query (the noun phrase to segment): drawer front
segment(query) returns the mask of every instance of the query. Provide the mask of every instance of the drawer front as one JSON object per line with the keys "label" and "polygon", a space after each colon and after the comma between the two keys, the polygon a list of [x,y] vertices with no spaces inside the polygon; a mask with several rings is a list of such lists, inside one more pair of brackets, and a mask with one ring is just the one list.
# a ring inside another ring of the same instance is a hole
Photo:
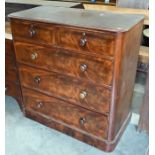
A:
{"label": "drawer front", "polygon": [[107,136],[108,126],[108,118],[105,116],[82,108],[74,105],[69,104],[65,102],[52,97],[49,97],[33,91],[31,91],[27,89],[23,89],[22,91],[23,95],[24,103],[26,110],[31,110],[31,111],[40,113],[40,115],[44,116],[50,119],[51,118],[52,118],[59,121],[63,123],[65,123],[71,127],[77,128],[99,137],[104,138],[108,137]]}
{"label": "drawer front", "polygon": [[[35,41],[39,43],[42,43],[52,45],[54,44],[54,27],[52,26],[48,27],[50,26],[46,24],[42,24],[34,22],[22,21],[18,21],[14,20],[10,23],[12,24],[12,29],[13,35],[15,38],[18,37],[25,39],[27,39],[31,41]],[[22,27],[22,31],[21,29]]]}
{"label": "drawer front", "polygon": [[74,104],[76,104],[86,108],[100,112],[105,113],[109,112],[109,105],[111,94],[109,90],[99,86],[96,86],[88,82],[85,82],[77,80],[73,78],[58,74],[37,69],[31,68],[33,67],[20,66],[19,70],[20,74],[20,78],[22,86],[36,90],[44,93],[50,95],[57,97],[61,99],[66,100]]}
{"label": "drawer front", "polygon": [[111,85],[112,81],[113,62],[109,60],[103,60],[99,58],[95,58],[88,56],[80,55],[72,52],[64,51],[58,49],[52,48],[50,50],[46,48],[39,46],[35,46],[31,44],[16,42],[15,45],[16,57],[18,62],[22,62],[33,65],[38,66],[41,68],[58,72],[79,78],[83,78],[90,81],[100,83],[100,84]]}
{"label": "drawer front", "polygon": [[114,54],[114,36],[108,35],[108,34],[92,32],[87,32],[84,30],[80,30],[65,28],[60,28],[58,35],[58,45],[65,48],[66,49],[78,51],[84,52],[88,52],[92,53],[97,54],[108,56],[113,56]]}

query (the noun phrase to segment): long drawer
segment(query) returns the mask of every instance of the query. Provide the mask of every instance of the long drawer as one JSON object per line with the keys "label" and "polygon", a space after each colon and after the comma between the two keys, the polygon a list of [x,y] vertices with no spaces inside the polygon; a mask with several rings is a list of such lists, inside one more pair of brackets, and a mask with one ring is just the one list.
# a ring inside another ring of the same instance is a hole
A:
{"label": "long drawer", "polygon": [[62,99],[89,109],[97,111],[103,113],[108,113],[109,111],[109,106],[111,98],[111,91],[103,87],[94,85],[92,83],[86,82],[69,77],[63,75],[45,71],[22,65],[19,68],[19,70],[20,78],[22,86],[36,90],[44,93],[48,95],[54,96]]}
{"label": "long drawer", "polygon": [[23,88],[22,90],[24,102],[24,107],[25,105],[26,110],[29,110],[35,113],[37,113],[36,112],[45,117],[49,119],[54,119],[63,123],[65,123],[71,127],[79,129],[91,134],[102,138],[106,138],[107,137],[108,127],[108,117],[105,116],[82,108],[78,106],[72,105],[65,102],[52,97],[48,97],[48,96],[37,93],[34,91],[33,91],[26,89]]}
{"label": "long drawer", "polygon": [[90,81],[95,82],[99,84],[111,85],[112,81],[113,67],[113,62],[109,60],[91,57],[92,56],[81,55],[71,52],[53,48],[48,49],[41,46],[35,46],[29,43],[15,42],[15,47],[16,57],[18,62],[25,63],[30,65],[34,65],[40,68],[46,69],[52,71],[54,71],[72,76],[76,78],[83,78]]}

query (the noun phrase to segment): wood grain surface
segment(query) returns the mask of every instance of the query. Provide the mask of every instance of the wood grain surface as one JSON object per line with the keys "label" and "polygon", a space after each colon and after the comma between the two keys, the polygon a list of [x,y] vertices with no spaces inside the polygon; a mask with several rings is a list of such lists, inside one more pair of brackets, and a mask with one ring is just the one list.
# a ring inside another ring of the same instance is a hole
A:
{"label": "wood grain surface", "polygon": [[112,82],[113,68],[113,61],[111,60],[103,59],[86,55],[79,54],[69,51],[63,49],[53,48],[45,48],[44,46],[40,46],[32,44],[21,42],[15,42],[14,47],[15,47],[16,57],[18,62],[37,67],[51,71],[57,72],[62,74],[71,76],[75,78],[80,78],[84,80],[92,82],[97,84],[111,86]]}
{"label": "wood grain surface", "polygon": [[[59,74],[45,71],[26,66],[24,66],[20,65],[19,70],[21,85],[27,88],[30,88],[48,95],[57,97],[57,98],[65,100],[74,104],[79,105],[83,107],[103,113],[108,113],[109,111],[110,96],[111,96],[110,90],[107,89],[101,86],[97,86],[92,84],[89,82],[84,82],[80,80],[79,80]],[[81,99],[79,95],[83,92],[87,92],[85,98]],[[37,76],[40,80],[39,83],[35,80]]]}
{"label": "wood grain surface", "polygon": [[30,110],[36,112],[37,112],[41,115],[44,115],[50,119],[51,118],[52,119],[53,118],[64,123],[65,123],[74,128],[75,127],[81,130],[83,130],[91,134],[102,138],[106,138],[108,129],[108,118],[100,114],[92,112],[93,111],[86,110],[77,106],[72,105],[64,102],[55,98],[49,97],[48,96],[37,93],[35,91],[31,91],[26,89],[23,89],[24,103],[26,110]]}
{"label": "wood grain surface", "polygon": [[[52,7],[38,7],[28,11],[24,11],[10,15],[11,19],[11,24],[13,35],[19,75],[22,89],[25,115],[44,124],[106,151],[111,151],[115,148],[129,121],[131,116],[131,102],[135,78],[140,44],[143,25],[143,16],[139,15],[123,15],[106,12],[91,11],[61,8],[57,9]],[[19,27],[23,26],[23,31],[18,32]],[[87,76],[80,71],[88,72]]]}
{"label": "wood grain surface", "polygon": [[123,14],[117,13],[119,14],[109,12],[89,10],[79,9],[70,8],[58,7],[45,6],[41,6],[32,9],[10,14],[9,17],[12,18],[16,19],[18,18],[38,22],[36,21],[46,23],[63,25],[68,26],[72,26],[82,28],[86,28],[97,30],[115,32],[125,32],[131,29],[134,25],[143,20],[144,16],[143,15]]}

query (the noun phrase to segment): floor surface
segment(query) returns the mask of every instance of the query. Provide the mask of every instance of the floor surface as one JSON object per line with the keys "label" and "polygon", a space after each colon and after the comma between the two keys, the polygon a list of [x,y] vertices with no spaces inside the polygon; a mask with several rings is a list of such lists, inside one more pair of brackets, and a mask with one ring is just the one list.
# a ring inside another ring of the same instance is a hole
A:
{"label": "floor surface", "polygon": [[146,150],[148,145],[148,139],[149,139],[148,135],[144,133],[140,133],[136,131],[136,127],[132,124],[129,124],[114,152],[110,153],[106,153],[100,150],[86,144],[68,136],[57,131],[49,128],[36,122],[24,117],[18,106],[17,102],[11,97],[6,96],[6,155],[145,155]]}

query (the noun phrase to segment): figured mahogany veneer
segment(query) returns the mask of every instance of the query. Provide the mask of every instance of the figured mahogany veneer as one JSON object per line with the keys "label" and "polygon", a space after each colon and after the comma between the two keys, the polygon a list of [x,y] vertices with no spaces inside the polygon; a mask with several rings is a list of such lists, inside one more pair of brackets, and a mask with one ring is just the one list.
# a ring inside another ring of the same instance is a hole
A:
{"label": "figured mahogany veneer", "polygon": [[95,113],[89,110],[86,110],[77,106],[72,105],[62,101],[55,98],[49,97],[48,96],[37,93],[36,92],[25,89],[23,89],[23,91],[25,107],[28,110],[33,111],[50,118],[50,117],[57,120],[70,125],[73,127],[79,128],[79,130],[84,130],[84,131],[96,136],[98,136],[102,138],[104,137],[106,138],[107,137],[108,127],[108,119],[107,117],[97,113]]}
{"label": "figured mahogany veneer", "polygon": [[[57,8],[44,6],[21,12],[10,15],[11,19],[11,24],[14,42],[15,52],[22,91],[23,103],[23,110],[26,116],[87,143],[105,151],[112,151],[116,146],[131,117],[130,109],[135,77],[136,73],[137,63],[144,17],[140,15],[128,15],[114,14],[106,12],[100,12],[61,8]],[[22,26],[22,31],[19,30]]]}
{"label": "figured mahogany veneer", "polygon": [[113,70],[113,61],[111,60],[88,56],[71,52],[63,49],[53,48],[45,48],[45,47],[23,42],[15,42],[14,46],[16,50],[15,49],[17,60],[19,63],[23,63],[37,67],[44,69],[61,73],[66,74],[70,76],[72,76],[76,78],[82,78],[86,80],[92,81],[92,82],[101,84],[102,85],[107,85],[111,86],[112,82]]}
{"label": "figured mahogany veneer", "polygon": [[[97,110],[98,112],[102,112],[104,113],[109,112],[109,108],[110,98],[111,94],[109,90],[104,88],[104,87],[94,85],[89,82],[84,82],[80,80],[78,80],[74,78],[67,77],[63,75],[45,71],[37,69],[34,69],[30,67],[26,67],[20,66],[19,69],[20,78],[22,79],[21,84],[22,86],[36,90],[46,94],[51,95],[70,102],[74,103],[93,110]],[[82,93],[82,92],[86,92],[86,94],[85,98],[79,98]]]}
{"label": "figured mahogany veneer", "polygon": [[87,52],[98,54],[110,56],[113,56],[114,54],[114,36],[109,34],[110,33],[92,33],[91,31],[80,29],[81,30],[73,28],[68,31],[68,28],[58,28],[58,45],[66,49],[71,50],[82,51],[83,53]]}
{"label": "figured mahogany veneer", "polygon": [[[45,43],[51,45],[55,44],[54,43],[54,34],[53,36],[55,29],[56,28],[50,27],[46,24],[38,24],[40,23],[36,24],[35,22],[27,22],[21,23],[17,21],[14,21],[12,24],[14,25],[12,29],[14,35],[20,38],[30,39],[28,40],[33,41],[35,41],[39,43],[43,43],[43,44]],[[22,31],[19,30],[22,28]]]}

